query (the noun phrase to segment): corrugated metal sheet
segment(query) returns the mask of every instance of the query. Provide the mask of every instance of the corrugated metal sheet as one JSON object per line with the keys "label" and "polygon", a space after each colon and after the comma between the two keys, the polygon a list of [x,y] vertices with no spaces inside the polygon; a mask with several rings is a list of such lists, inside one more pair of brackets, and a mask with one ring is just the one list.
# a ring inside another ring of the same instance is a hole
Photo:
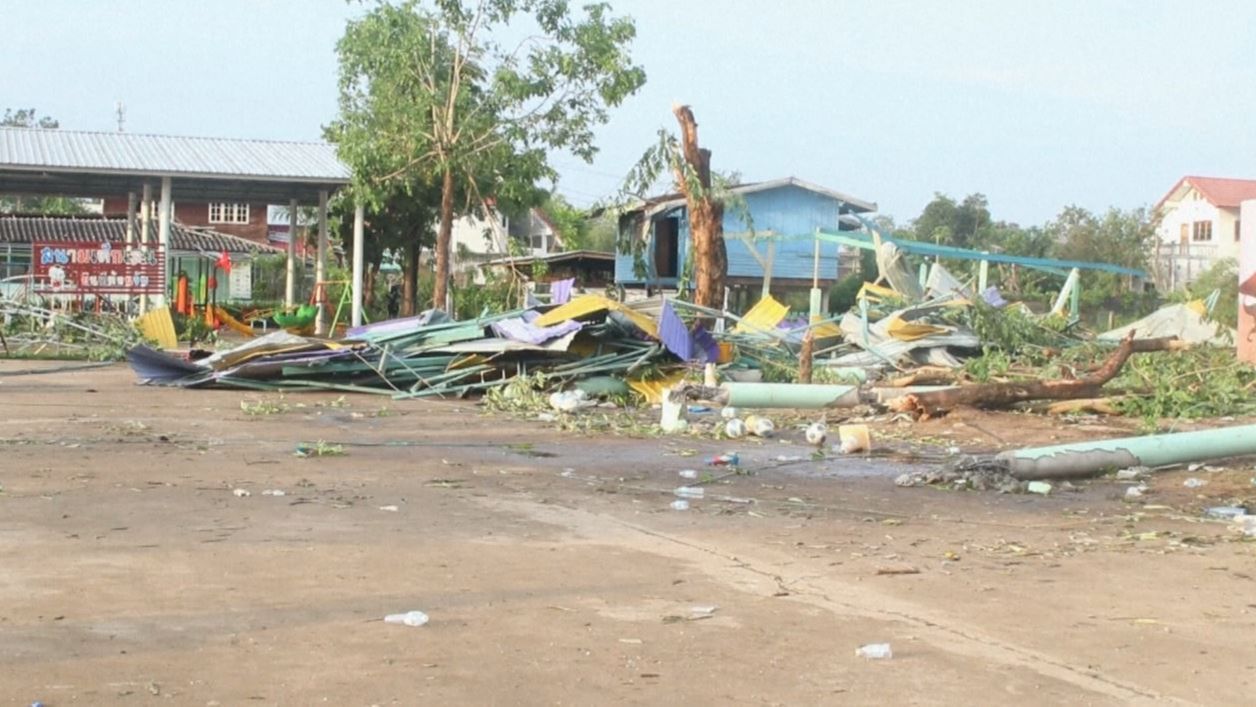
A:
{"label": "corrugated metal sheet", "polygon": [[[126,218],[24,216],[0,215],[0,243],[29,244],[38,241],[98,243],[105,241],[121,242],[125,240]],[[219,253],[224,250],[231,253],[284,253],[282,249],[226,234],[207,230],[191,229],[171,223],[171,246],[174,251]]]}
{"label": "corrugated metal sheet", "polygon": [[347,182],[350,176],[348,168],[337,159],[334,146],[324,143],[292,142],[150,135],[110,132],[92,132],[1,127],[0,132],[0,168],[42,168],[75,172],[131,173],[155,175],[190,175],[337,182]]}

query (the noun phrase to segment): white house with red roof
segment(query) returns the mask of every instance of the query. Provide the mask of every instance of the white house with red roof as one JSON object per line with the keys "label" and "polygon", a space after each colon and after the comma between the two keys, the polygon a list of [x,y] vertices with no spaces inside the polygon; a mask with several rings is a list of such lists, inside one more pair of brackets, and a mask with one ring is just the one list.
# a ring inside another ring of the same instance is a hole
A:
{"label": "white house with red roof", "polygon": [[1256,180],[1185,176],[1161,199],[1156,208],[1160,219],[1158,260],[1171,288],[1182,287],[1220,259],[1238,257],[1240,236],[1240,203],[1256,197]]}

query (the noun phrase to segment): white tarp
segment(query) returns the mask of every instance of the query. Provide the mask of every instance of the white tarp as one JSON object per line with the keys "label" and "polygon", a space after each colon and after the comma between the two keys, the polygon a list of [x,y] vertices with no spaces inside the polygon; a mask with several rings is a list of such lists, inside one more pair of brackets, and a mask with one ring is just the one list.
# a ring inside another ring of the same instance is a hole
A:
{"label": "white tarp", "polygon": [[1120,341],[1133,329],[1137,338],[1145,339],[1175,336],[1182,340],[1193,343],[1206,343],[1229,346],[1234,339],[1234,330],[1227,331],[1225,327],[1205,319],[1200,313],[1203,309],[1202,301],[1192,303],[1168,305],[1139,320],[1125,326],[1100,334],[1097,339],[1109,341]]}

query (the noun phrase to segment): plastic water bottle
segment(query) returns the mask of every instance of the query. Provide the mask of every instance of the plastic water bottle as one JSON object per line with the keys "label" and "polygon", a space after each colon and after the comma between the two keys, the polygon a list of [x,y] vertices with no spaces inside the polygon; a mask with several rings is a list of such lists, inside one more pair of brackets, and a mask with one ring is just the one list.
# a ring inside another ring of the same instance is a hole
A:
{"label": "plastic water bottle", "polygon": [[690,505],[688,501],[681,499],[677,499],[670,504],[670,509],[677,511],[685,511],[689,509]]}
{"label": "plastic water bottle", "polygon": [[679,470],[678,474],[681,478],[688,479],[698,479],[698,472],[695,470],[689,469]]}
{"label": "plastic water bottle", "polygon": [[675,489],[674,493],[677,497],[684,498],[692,498],[697,499],[704,498],[704,488],[700,487],[681,486]]}
{"label": "plastic water bottle", "polygon": [[421,611],[413,610],[405,613],[387,615],[384,619],[385,623],[404,625],[414,627],[424,626],[429,620],[428,615]]}
{"label": "plastic water bottle", "polygon": [[867,644],[859,647],[856,651],[857,656],[872,660],[875,659],[888,659],[892,658],[892,650],[890,644],[886,643],[877,643],[873,644]]}
{"label": "plastic water bottle", "polygon": [[714,456],[707,460],[707,465],[718,466],[738,466],[739,462],[739,455],[736,453],[728,453]]}

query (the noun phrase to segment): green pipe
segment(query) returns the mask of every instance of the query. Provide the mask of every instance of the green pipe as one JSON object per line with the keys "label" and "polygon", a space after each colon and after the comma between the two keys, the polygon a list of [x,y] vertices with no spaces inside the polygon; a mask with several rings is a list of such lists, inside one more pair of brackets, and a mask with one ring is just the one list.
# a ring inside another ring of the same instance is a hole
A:
{"label": "green pipe", "polygon": [[748,383],[726,382],[719,387],[728,395],[724,405],[745,408],[787,408],[818,409],[832,407],[851,407],[860,403],[859,386],[847,385],[798,384],[784,383]]}
{"label": "green pipe", "polygon": [[1096,475],[1110,469],[1120,469],[1137,466],[1155,467],[1233,457],[1256,455],[1256,425],[1241,426],[1180,433],[1071,443],[1051,446],[1008,451],[999,454],[996,459],[1005,465],[1014,477],[1024,480],[1051,478],[1080,478]]}

